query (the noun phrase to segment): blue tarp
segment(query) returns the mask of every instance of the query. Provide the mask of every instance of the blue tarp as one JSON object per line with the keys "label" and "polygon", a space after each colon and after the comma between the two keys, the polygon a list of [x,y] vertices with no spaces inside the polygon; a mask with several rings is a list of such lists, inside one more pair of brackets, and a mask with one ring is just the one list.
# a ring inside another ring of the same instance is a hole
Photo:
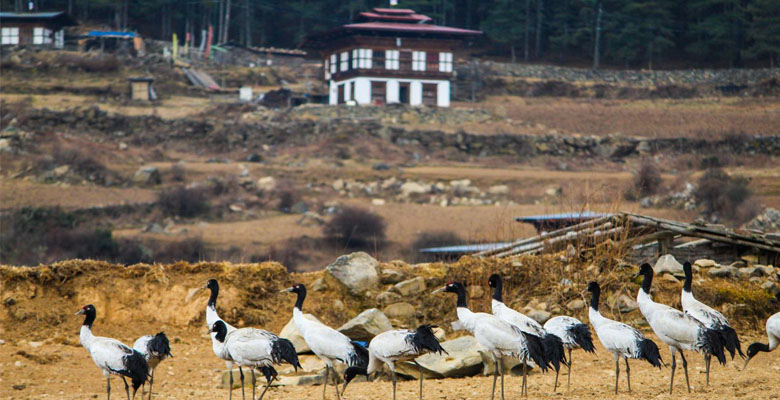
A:
{"label": "blue tarp", "polygon": [[585,219],[591,219],[598,218],[610,215],[605,213],[597,213],[589,211],[585,211],[581,212],[552,214],[537,215],[521,217],[516,218],[516,221],[521,222],[553,221],[560,220]]}
{"label": "blue tarp", "polygon": [[492,250],[512,244],[508,242],[502,242],[498,243],[494,243],[472,244],[464,245],[446,246],[420,249],[420,253],[474,253],[488,250]]}
{"label": "blue tarp", "polygon": [[90,31],[88,36],[93,37],[113,37],[130,38],[134,38],[138,35],[133,32],[129,32],[107,31]]}

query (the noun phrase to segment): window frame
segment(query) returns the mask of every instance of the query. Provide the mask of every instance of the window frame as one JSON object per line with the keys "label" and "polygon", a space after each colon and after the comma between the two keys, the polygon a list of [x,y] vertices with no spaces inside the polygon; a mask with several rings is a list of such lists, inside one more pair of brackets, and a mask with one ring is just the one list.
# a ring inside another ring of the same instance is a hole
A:
{"label": "window frame", "polygon": [[400,50],[385,50],[385,69],[390,70],[400,70]]}
{"label": "window frame", "polygon": [[412,51],[412,58],[411,69],[414,71],[426,71],[426,51]]}
{"label": "window frame", "polygon": [[344,72],[349,70],[349,51],[345,51],[340,53],[339,57],[340,63],[339,72]]}
{"label": "window frame", "polygon": [[438,68],[439,72],[453,72],[453,52],[439,52]]}
{"label": "window frame", "polygon": [[5,45],[18,45],[20,38],[20,34],[19,36],[20,31],[19,27],[2,27],[0,31],[0,44]]}

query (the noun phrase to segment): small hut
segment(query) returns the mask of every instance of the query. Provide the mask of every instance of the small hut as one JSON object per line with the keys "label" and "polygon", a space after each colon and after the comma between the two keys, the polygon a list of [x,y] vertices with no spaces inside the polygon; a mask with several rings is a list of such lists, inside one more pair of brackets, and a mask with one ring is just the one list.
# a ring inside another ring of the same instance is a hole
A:
{"label": "small hut", "polygon": [[147,77],[135,77],[129,78],[130,84],[130,96],[131,100],[152,101],[157,99],[156,94],[152,86],[154,79]]}

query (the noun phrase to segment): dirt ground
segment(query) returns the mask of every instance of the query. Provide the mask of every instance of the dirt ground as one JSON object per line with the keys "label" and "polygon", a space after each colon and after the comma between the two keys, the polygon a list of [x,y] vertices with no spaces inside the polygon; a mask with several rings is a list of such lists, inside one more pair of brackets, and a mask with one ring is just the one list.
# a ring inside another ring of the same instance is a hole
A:
{"label": "dirt ground", "polygon": [[[668,394],[669,367],[657,370],[643,362],[632,360],[632,394],[627,393],[624,366],[621,362],[620,393],[614,396],[614,364],[611,355],[598,344],[595,356],[579,351],[573,353],[572,387],[568,394],[563,387],[553,394],[554,372],[544,375],[536,373],[529,376],[529,398],[560,398],[595,399],[608,398],[711,399],[715,398],[776,399],[780,397],[780,360],[776,353],[762,354],[756,357],[745,371],[741,371],[742,361],[737,358],[726,365],[713,367],[710,387],[704,386],[703,359],[695,354],[688,355],[692,394],[686,393],[682,370],[677,371],[674,396]],[[105,380],[87,353],[78,343],[79,318],[72,316],[72,333],[67,344],[47,344],[35,349],[28,343],[0,344],[0,399],[66,399],[105,398]],[[209,339],[193,328],[186,331],[168,332],[173,339],[172,351],[175,357],[162,363],[156,372],[155,399],[210,399],[227,397],[227,390],[219,387],[220,372],[225,364],[213,355]],[[428,380],[424,381],[424,399],[487,399],[493,379],[480,376],[471,378]],[[391,382],[386,381],[354,382],[348,387],[345,399],[390,399]],[[322,386],[296,386],[292,387],[273,387],[266,395],[265,399],[286,399],[321,398]],[[94,329],[96,334],[117,337],[129,345],[135,339],[118,326],[108,327],[97,322]],[[398,399],[416,399],[418,386],[416,381],[399,381]],[[521,376],[506,377],[506,398],[520,398]],[[120,399],[124,398],[123,383],[115,376],[112,380],[112,393]],[[21,356],[20,352],[42,355],[37,361]],[[670,359],[668,348],[661,346],[661,354],[668,363]],[[767,339],[743,336],[743,342]],[[336,398],[329,386],[327,398]],[[566,375],[562,372],[560,381],[565,383]],[[240,396],[240,390],[235,390],[232,396]],[[24,389],[13,389],[18,385],[24,385]]]}

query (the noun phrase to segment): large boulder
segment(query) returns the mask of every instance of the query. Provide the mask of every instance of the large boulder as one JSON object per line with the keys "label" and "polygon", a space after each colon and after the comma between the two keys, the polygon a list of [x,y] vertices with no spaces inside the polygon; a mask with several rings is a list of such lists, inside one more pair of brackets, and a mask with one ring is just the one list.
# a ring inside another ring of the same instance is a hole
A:
{"label": "large boulder", "polygon": [[[502,367],[502,371],[508,371],[513,375],[522,375],[522,363],[519,359],[510,357],[503,357],[501,363]],[[482,358],[483,368],[482,375],[493,375],[495,372],[496,364],[493,360],[493,354],[486,349],[480,349],[479,352]],[[536,368],[536,364],[532,361],[529,360],[527,364],[528,366],[526,370],[529,372],[535,368]]]}
{"label": "large boulder", "polygon": [[[416,360],[422,368],[424,378],[443,378],[473,376],[482,372],[483,368],[480,351],[485,348],[478,344],[476,340],[473,336],[464,336],[448,341],[442,342],[441,344],[448,354],[437,354],[429,353],[417,358]],[[403,375],[415,378],[419,376],[419,371],[417,366],[411,362],[400,362],[396,364],[396,372]]]}
{"label": "large boulder", "polygon": [[528,312],[527,316],[535,320],[536,321],[540,324],[544,324],[546,321],[550,319],[552,315],[550,312],[540,309],[535,309]]}
{"label": "large boulder", "polygon": [[337,329],[350,338],[354,340],[368,341],[378,334],[393,329],[392,324],[386,315],[380,309],[372,308],[363,312]]}
{"label": "large boulder", "polygon": [[326,279],[333,279],[346,288],[353,294],[361,294],[371,289],[375,288],[379,281],[377,270],[379,262],[365,252],[356,252],[351,254],[338,257],[333,263],[327,266],[325,275]]}
{"label": "large boulder", "polygon": [[400,189],[402,197],[409,197],[413,195],[424,194],[428,193],[432,190],[430,185],[409,181],[401,185]]}
{"label": "large boulder", "polygon": [[722,266],[714,268],[710,268],[708,271],[709,275],[713,277],[728,278],[733,277],[737,275],[739,270],[735,267],[730,265],[728,266]]}
{"label": "large boulder", "polygon": [[426,290],[425,278],[420,277],[415,277],[415,278],[403,281],[395,284],[392,290],[398,293],[402,296],[406,297],[414,295],[422,292]]}
{"label": "large boulder", "polygon": [[[279,335],[279,337],[285,338],[291,341],[296,350],[298,354],[311,352],[310,347],[306,343],[302,335],[301,335],[294,322],[291,318],[283,328]],[[304,317],[314,321],[319,321],[316,317],[310,314],[304,314]]]}
{"label": "large boulder", "polygon": [[623,294],[618,297],[616,306],[621,313],[628,313],[633,311],[637,309],[638,305],[636,301],[630,297],[624,294]]}
{"label": "large boulder", "polygon": [[384,308],[385,314],[391,318],[400,319],[405,319],[414,316],[417,310],[415,307],[408,303],[404,302],[397,303],[391,304]]}
{"label": "large boulder", "polygon": [[654,267],[654,273],[657,275],[668,273],[677,276],[684,277],[683,266],[670,254],[666,254],[658,259]]}

